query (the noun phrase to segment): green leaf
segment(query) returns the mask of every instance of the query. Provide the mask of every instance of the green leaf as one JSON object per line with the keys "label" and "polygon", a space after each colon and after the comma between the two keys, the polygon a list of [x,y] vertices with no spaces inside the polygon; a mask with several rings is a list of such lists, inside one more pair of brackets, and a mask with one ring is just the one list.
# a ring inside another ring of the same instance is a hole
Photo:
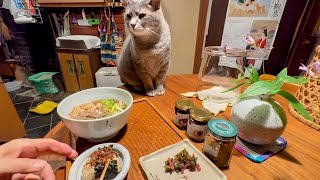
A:
{"label": "green leaf", "polygon": [[276,86],[280,88],[282,87],[285,82],[296,84],[303,84],[307,83],[307,79],[303,77],[298,78],[292,77],[287,75],[287,68],[284,68],[277,76],[277,77],[272,83]]}
{"label": "green leaf", "polygon": [[284,68],[277,76],[277,78],[279,78],[287,76],[287,68]]}
{"label": "green leaf", "polygon": [[284,83],[284,78],[288,77],[287,74],[287,68],[284,68],[277,76],[275,80],[271,82],[274,84],[274,85],[280,88],[281,88]]}
{"label": "green leaf", "polygon": [[278,92],[282,89],[278,88],[274,90],[269,92],[269,95],[274,95],[278,93]]}
{"label": "green leaf", "polygon": [[247,82],[243,82],[236,85],[232,87],[231,88],[224,91],[222,93],[228,92],[238,88],[239,87],[245,84],[249,84],[250,83],[248,80]]}
{"label": "green leaf", "polygon": [[265,81],[259,81],[254,83],[245,90],[239,97],[239,99],[240,99],[251,96],[256,96],[264,94],[268,94],[269,96],[270,92],[272,92],[280,88],[276,87],[278,86],[273,86],[275,85],[271,82]]}
{"label": "green leaf", "polygon": [[308,79],[304,77],[295,78],[295,77],[288,76],[284,78],[283,81],[286,82],[296,84],[304,84],[308,82]]}
{"label": "green leaf", "polygon": [[250,73],[250,77],[249,78],[252,84],[253,83],[259,81],[259,75],[256,69],[251,65],[249,67],[245,67],[245,70],[249,72]]}
{"label": "green leaf", "polygon": [[230,82],[231,83],[233,84],[238,82],[246,78],[245,76],[242,76]]}
{"label": "green leaf", "polygon": [[288,101],[295,110],[300,113],[303,117],[312,122],[313,122],[313,120],[312,118],[309,114],[305,109],[301,103],[291,94],[285,91],[281,90],[276,93],[280,95],[283,97],[288,100]]}
{"label": "green leaf", "polygon": [[254,82],[260,81],[259,80],[259,75],[257,70],[253,67],[252,68],[252,74],[251,75],[252,79],[250,79]]}

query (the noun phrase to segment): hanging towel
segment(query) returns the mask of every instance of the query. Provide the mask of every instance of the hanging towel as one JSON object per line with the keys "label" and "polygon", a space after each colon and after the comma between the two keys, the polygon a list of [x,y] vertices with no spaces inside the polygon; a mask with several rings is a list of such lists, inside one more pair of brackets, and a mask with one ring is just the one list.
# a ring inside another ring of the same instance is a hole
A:
{"label": "hanging towel", "polygon": [[[117,46],[119,46],[118,42],[122,42],[122,38],[116,30],[114,19],[114,17],[112,13],[110,13],[110,18],[106,16],[107,17],[101,18],[103,19],[100,24],[99,27],[101,43],[101,61],[106,64],[110,66],[115,66],[118,53],[117,52]],[[104,27],[107,26],[107,28]]]}
{"label": "hanging towel", "polygon": [[65,14],[63,18],[63,32],[62,36],[70,36],[71,34],[69,20],[69,9]]}
{"label": "hanging towel", "polygon": [[113,34],[115,42],[115,47],[118,55],[119,53],[120,55],[121,47],[122,49],[123,40],[123,36],[122,34],[118,32],[117,27],[117,25],[114,19],[114,16],[112,16]]}

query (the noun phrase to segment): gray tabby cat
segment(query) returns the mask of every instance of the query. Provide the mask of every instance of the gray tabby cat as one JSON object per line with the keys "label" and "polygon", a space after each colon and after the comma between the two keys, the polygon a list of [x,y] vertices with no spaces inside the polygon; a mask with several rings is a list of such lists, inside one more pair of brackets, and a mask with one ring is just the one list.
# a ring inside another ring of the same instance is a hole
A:
{"label": "gray tabby cat", "polygon": [[139,91],[145,90],[147,95],[150,96],[162,95],[165,93],[164,84],[165,78],[170,62],[170,56],[171,40],[169,27],[163,15],[160,5],[160,0],[122,0],[125,7],[125,22],[127,37],[123,45],[121,54],[118,60],[117,65],[122,82],[130,86]]}

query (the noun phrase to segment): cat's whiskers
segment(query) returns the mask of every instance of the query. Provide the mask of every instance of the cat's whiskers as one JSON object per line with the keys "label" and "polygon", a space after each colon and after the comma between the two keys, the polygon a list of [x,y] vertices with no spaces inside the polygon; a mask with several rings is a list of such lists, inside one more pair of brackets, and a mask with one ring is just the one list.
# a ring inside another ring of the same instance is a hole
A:
{"label": "cat's whiskers", "polygon": [[145,28],[142,30],[151,34],[151,35],[155,34],[155,35],[159,34],[159,33],[149,28]]}

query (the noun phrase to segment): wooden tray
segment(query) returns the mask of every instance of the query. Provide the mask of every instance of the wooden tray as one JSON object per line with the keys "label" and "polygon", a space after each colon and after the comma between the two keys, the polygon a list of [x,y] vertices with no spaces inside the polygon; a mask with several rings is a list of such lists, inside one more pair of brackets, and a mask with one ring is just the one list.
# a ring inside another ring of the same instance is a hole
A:
{"label": "wooden tray", "polygon": [[170,145],[179,142],[186,137],[184,134],[179,132],[172,122],[157,111],[156,107],[150,102],[145,99],[142,99],[134,102],[131,114],[127,124],[119,133],[116,137],[104,142],[96,143],[90,142],[82,138],[78,138],[76,142],[76,148],[79,153],[81,153],[95,145],[102,143],[109,142],[114,142],[119,143],[126,147],[130,153],[131,159],[131,166],[127,178],[129,180],[138,180],[147,179],[142,169],[139,164],[139,158],[146,155]]}

